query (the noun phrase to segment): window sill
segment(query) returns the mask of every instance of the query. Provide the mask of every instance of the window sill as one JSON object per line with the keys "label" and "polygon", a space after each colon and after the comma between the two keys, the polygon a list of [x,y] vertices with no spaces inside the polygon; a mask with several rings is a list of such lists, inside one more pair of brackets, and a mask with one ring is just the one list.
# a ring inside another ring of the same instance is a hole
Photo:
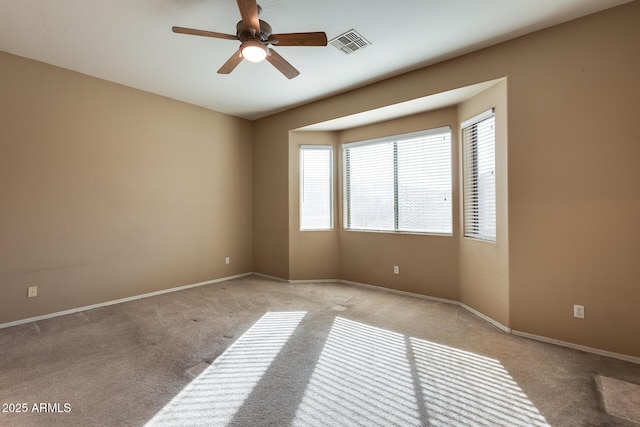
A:
{"label": "window sill", "polygon": [[348,229],[342,229],[341,231],[347,232],[366,233],[384,234],[395,235],[410,235],[425,236],[448,237],[453,237],[453,233],[446,233],[426,232],[404,231],[373,230]]}

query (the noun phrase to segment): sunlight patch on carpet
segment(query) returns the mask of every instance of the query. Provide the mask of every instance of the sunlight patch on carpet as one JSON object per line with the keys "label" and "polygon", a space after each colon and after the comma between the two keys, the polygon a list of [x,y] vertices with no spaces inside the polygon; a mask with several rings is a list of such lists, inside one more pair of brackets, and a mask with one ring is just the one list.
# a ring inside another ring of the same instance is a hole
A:
{"label": "sunlight patch on carpet", "polygon": [[294,426],[334,425],[349,426],[353,425],[382,426],[396,425],[417,426],[486,425],[516,427],[548,427],[547,422],[499,361],[460,350],[337,317],[316,365],[293,422]]}
{"label": "sunlight patch on carpet", "polygon": [[420,418],[417,399],[413,387],[411,366],[405,352],[405,340],[403,335],[357,323],[339,317],[335,320],[305,392],[302,402],[298,408],[293,425],[309,426],[318,425],[365,425],[370,426],[415,425]]}
{"label": "sunlight patch on carpet", "polygon": [[202,425],[211,426],[220,426],[225,425],[232,420],[234,416],[293,333],[307,312],[268,312],[196,378],[189,384],[145,425],[150,426]]}
{"label": "sunlight patch on carpet", "polygon": [[596,378],[606,412],[616,417],[640,424],[640,385],[627,382],[603,376],[597,376]]}

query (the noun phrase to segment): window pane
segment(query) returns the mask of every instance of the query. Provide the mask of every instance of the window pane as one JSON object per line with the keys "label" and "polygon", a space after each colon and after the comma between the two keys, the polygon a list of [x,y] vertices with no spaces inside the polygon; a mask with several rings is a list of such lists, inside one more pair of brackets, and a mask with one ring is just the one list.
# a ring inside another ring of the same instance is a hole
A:
{"label": "window pane", "polygon": [[452,233],[451,160],[451,149],[450,134],[446,133],[403,141],[397,143],[398,175],[398,231],[406,231],[448,233]]}
{"label": "window pane", "polygon": [[346,219],[348,223],[346,228],[365,230],[394,230],[394,186],[393,143],[387,142],[368,145],[357,146],[347,150],[346,160],[348,173],[345,182],[347,189],[347,212]]}
{"label": "window pane", "polygon": [[300,152],[300,228],[304,230],[314,230],[329,229],[333,228],[332,165],[332,146],[302,146]]}
{"label": "window pane", "polygon": [[488,118],[483,119],[471,125],[463,130],[463,136],[465,148],[465,201],[465,236],[492,241],[496,241],[496,198],[495,175],[495,119],[492,113]]}

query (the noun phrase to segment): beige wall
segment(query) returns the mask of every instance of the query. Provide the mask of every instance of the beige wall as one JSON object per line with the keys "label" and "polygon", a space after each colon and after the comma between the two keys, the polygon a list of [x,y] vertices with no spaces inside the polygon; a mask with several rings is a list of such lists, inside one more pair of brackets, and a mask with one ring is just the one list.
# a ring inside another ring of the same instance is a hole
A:
{"label": "beige wall", "polygon": [[263,135],[254,139],[253,164],[253,205],[254,211],[253,234],[254,239],[253,250],[254,268],[256,272],[279,278],[289,278],[289,167],[288,163],[289,155],[289,130],[272,122],[260,121],[254,123],[254,135]]}
{"label": "beige wall", "polygon": [[[458,106],[458,124],[494,107],[495,116],[496,162],[496,242],[488,242],[464,237],[464,221],[461,207],[460,220],[461,228],[458,236],[460,240],[460,301],[506,326],[510,325],[509,312],[509,274],[508,253],[509,247],[508,222],[508,199],[507,104],[507,80],[502,80],[493,86]],[[463,207],[463,194],[460,194],[460,206]],[[457,160],[462,165],[462,153]],[[463,171],[459,175],[462,183]]]}
{"label": "beige wall", "polygon": [[[164,289],[252,271],[252,124],[246,121],[0,52],[0,323],[12,321]],[[27,286],[38,285],[38,297],[26,299]],[[224,265],[224,256],[231,256],[231,264]]]}
{"label": "beige wall", "polygon": [[[635,2],[551,29],[522,40],[511,49],[513,67],[508,81],[509,143],[510,293],[511,325],[517,330],[640,357],[640,311],[637,304],[640,299],[640,228],[633,226],[640,216],[640,168],[636,165],[640,154],[640,141],[637,130],[638,114],[640,110],[640,56],[637,49],[640,36],[640,1]],[[583,321],[572,317],[573,304],[585,305],[586,317]]]}
{"label": "beige wall", "polygon": [[[635,303],[640,300],[640,230],[632,225],[640,215],[640,169],[636,165],[640,152],[636,128],[640,87],[640,57],[636,43],[640,38],[640,5],[637,1],[483,50],[257,121],[255,127],[255,163],[269,162],[269,169],[253,169],[261,190],[254,193],[254,200],[263,205],[268,199],[277,204],[262,212],[256,211],[254,255],[258,271],[270,261],[266,272],[289,273],[289,188],[283,188],[289,176],[288,131],[319,122],[502,77],[507,77],[508,201],[508,279],[499,274],[501,283],[496,286],[497,309],[491,314],[514,329],[551,338],[640,357],[640,312]],[[464,273],[462,297],[479,307],[491,300],[491,294],[475,294],[470,275]],[[381,270],[382,277],[372,274],[362,279],[400,288]],[[586,320],[572,318],[573,303],[586,305]],[[366,259],[341,261],[341,271],[348,279],[350,262],[368,263]],[[398,248],[413,244],[410,237],[398,236]],[[391,251],[381,247],[377,259],[387,259]],[[506,254],[491,254],[498,265]],[[266,225],[276,224],[278,230],[268,231]],[[503,303],[508,293],[508,317]],[[405,289],[419,289],[415,284]]]}

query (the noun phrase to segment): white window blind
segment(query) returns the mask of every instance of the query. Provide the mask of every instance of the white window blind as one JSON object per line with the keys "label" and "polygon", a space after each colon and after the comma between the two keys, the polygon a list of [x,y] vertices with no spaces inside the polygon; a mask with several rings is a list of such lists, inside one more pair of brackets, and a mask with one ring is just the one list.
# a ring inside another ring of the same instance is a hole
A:
{"label": "white window blind", "polygon": [[311,146],[305,145],[300,147],[300,154],[299,158],[300,166],[300,230],[325,230],[333,228],[333,148],[329,146]]}
{"label": "white window blind", "polygon": [[422,132],[369,141],[358,142],[343,145],[344,223],[345,229],[356,230],[417,232],[450,234],[452,230],[451,177],[451,139],[450,128],[446,127]]}
{"label": "white window blind", "polygon": [[490,241],[496,241],[496,191],[495,168],[495,117],[492,109],[462,123],[464,167],[464,220],[465,236]]}

